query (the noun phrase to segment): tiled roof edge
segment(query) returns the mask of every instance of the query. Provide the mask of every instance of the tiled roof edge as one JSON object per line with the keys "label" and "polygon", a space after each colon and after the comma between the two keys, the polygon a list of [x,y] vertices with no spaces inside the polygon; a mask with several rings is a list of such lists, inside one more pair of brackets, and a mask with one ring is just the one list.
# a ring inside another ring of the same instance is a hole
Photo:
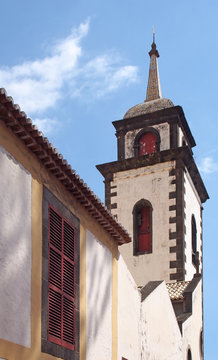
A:
{"label": "tiled roof edge", "polygon": [[108,210],[102,202],[72,168],[58,151],[38,129],[27,116],[25,112],[21,111],[19,105],[15,104],[12,97],[8,96],[6,91],[4,88],[0,88],[0,120],[2,120],[8,128],[10,128],[15,135],[22,140],[29,150],[36,155],[39,160],[65,187],[81,204],[89,213],[117,242],[120,245],[130,242],[131,238],[127,232],[123,227]]}
{"label": "tiled roof edge", "polygon": [[189,281],[178,281],[173,283],[171,282],[167,282],[166,285],[169,295],[170,299],[173,300],[183,300],[184,298],[184,292],[189,284],[191,282]]}

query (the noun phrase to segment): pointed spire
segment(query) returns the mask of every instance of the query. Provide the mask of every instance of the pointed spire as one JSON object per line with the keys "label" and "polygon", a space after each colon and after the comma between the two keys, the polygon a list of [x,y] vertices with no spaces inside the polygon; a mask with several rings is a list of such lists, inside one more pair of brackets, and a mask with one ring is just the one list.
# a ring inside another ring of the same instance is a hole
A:
{"label": "pointed spire", "polygon": [[153,30],[153,42],[151,46],[151,49],[149,53],[150,57],[150,61],[149,76],[147,90],[146,98],[145,102],[152,100],[158,99],[162,97],[161,94],[160,82],[158,68],[158,64],[157,59],[159,56],[159,54],[156,48],[155,37],[154,28]]}

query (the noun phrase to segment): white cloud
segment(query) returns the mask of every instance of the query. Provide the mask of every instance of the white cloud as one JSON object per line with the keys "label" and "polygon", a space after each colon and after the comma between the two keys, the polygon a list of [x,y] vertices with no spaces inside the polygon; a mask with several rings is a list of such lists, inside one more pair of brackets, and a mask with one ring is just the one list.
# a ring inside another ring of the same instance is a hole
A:
{"label": "white cloud", "polygon": [[[67,90],[72,97],[84,96],[84,99],[96,97],[98,98],[108,93],[110,93],[127,84],[137,81],[137,67],[128,65],[121,64],[122,60],[118,54],[110,51],[106,54],[85,61],[81,41],[89,33],[89,20],[72,30],[69,36],[55,43],[50,49],[49,55],[41,59],[30,61],[11,67],[0,68],[0,81],[1,87],[5,87],[8,94],[12,96],[15,102],[19,104],[22,109],[30,115],[37,118],[38,124],[41,121],[41,125],[47,126],[47,130],[52,128],[53,121],[46,119],[48,115],[44,115],[49,108],[54,108],[61,97],[66,95]],[[43,117],[40,121],[39,117]],[[86,53],[86,60],[88,56]]]}
{"label": "white cloud", "polygon": [[115,91],[119,88],[123,86],[137,81],[137,77],[138,69],[136,66],[127,65],[120,65],[121,60],[118,53],[113,52],[112,54],[105,54],[97,57],[89,61],[80,69],[78,85],[76,89],[74,88],[72,92],[73,97],[81,96],[88,93],[89,98],[97,97],[98,98],[103,96],[108,93]]}
{"label": "white cloud", "polygon": [[37,125],[38,129],[41,131],[46,135],[52,132],[53,130],[58,128],[59,124],[57,120],[56,119],[46,118],[34,118],[34,124]]}
{"label": "white cloud", "polygon": [[212,157],[207,157],[203,158],[200,162],[199,167],[200,171],[201,171],[206,174],[208,174],[218,171],[218,163],[214,161]]}
{"label": "white cloud", "polygon": [[82,53],[82,49],[80,43],[81,39],[88,33],[89,27],[89,21],[81,25],[77,30],[73,30],[69,36],[55,44],[51,50],[51,55],[40,60],[36,60],[31,62],[25,62],[20,65],[16,65],[11,68],[5,68],[0,71],[0,82],[1,86],[6,87],[8,93],[13,96],[15,100],[26,112],[35,113],[39,113],[55,105],[57,101],[61,96],[61,89],[65,82],[71,77],[80,57]]}

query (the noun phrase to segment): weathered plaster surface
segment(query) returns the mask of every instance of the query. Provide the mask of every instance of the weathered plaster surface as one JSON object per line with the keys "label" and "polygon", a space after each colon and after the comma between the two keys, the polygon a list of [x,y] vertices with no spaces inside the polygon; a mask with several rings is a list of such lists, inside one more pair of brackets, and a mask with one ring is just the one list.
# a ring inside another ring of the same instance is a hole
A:
{"label": "weathered plaster surface", "polygon": [[[161,142],[160,143],[160,151],[169,149],[170,147],[170,142],[169,125],[168,123],[164,123],[164,124],[155,125],[151,126],[158,131],[160,135]],[[125,158],[129,158],[134,157],[134,143],[136,135],[143,129],[141,127],[140,129],[129,131],[125,136]]]}
{"label": "weathered plaster surface", "polygon": [[118,340],[118,359],[122,359],[123,357],[129,360],[136,360],[140,359],[140,332],[139,328],[140,320],[140,315],[141,297],[135,282],[132,277],[121,255],[120,254],[118,264]]}
{"label": "weathered plaster surface", "polygon": [[86,317],[87,337],[87,360],[100,359],[111,360],[112,356],[112,255],[109,249],[99,241],[91,232],[87,231],[86,234],[86,292],[87,296],[86,309],[87,319]]}
{"label": "weathered plaster surface", "polygon": [[[201,225],[201,202],[190,177],[187,171],[184,176],[185,182],[185,201],[186,205],[185,210],[185,220],[186,232],[185,236],[186,248],[185,247],[186,262],[185,266],[186,270],[186,280],[191,280],[196,270],[192,263],[192,234],[191,223],[192,213],[195,217],[197,229],[197,251],[199,251],[200,259],[202,254],[201,249],[201,234],[202,230]],[[200,267],[202,267],[202,263]]]}
{"label": "weathered plaster surface", "polygon": [[0,338],[28,347],[31,345],[31,175],[10,155],[0,146],[0,167],[1,171],[0,182],[0,271]]}
{"label": "weathered plaster surface", "polygon": [[154,360],[158,359],[165,360],[183,360],[183,347],[182,338],[168,294],[164,281],[142,302],[141,313],[141,337],[142,341],[141,360]]}
{"label": "weathered plaster surface", "polygon": [[193,293],[192,296],[192,316],[189,317],[183,324],[183,328],[184,354],[183,359],[186,360],[187,358],[187,353],[189,347],[191,350],[192,355],[192,359],[202,359],[202,357],[200,347],[200,335],[202,328],[202,281],[200,281]]}
{"label": "weathered plaster surface", "polygon": [[153,208],[152,217],[153,238],[152,247],[152,253],[143,255],[133,256],[133,242],[120,246],[120,251],[126,262],[130,271],[138,285],[144,286],[149,281],[162,279],[169,281],[170,272],[169,267],[170,260],[176,260],[175,253],[169,253],[169,246],[174,246],[175,240],[169,240],[169,230],[175,231],[175,224],[169,224],[169,217],[174,216],[173,212],[169,210],[169,206],[175,202],[175,199],[169,199],[169,192],[175,191],[175,184],[171,184],[171,180],[169,176],[169,172],[175,165],[174,161],[136,169],[114,173],[114,180],[111,184],[117,186],[116,190],[117,196],[112,197],[112,201],[117,204],[117,209],[113,209],[112,213],[118,215],[118,220],[127,230],[132,237],[133,235],[133,218],[132,213],[134,205],[141,199],[147,200],[151,203]]}

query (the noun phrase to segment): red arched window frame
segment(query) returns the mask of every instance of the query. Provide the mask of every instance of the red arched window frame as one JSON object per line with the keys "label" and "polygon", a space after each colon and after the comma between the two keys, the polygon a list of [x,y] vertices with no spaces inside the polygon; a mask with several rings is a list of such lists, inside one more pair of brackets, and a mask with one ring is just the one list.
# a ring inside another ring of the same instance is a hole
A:
{"label": "red arched window frame", "polygon": [[145,200],[143,200],[141,201],[135,205],[133,213],[134,219],[133,218],[134,228],[134,255],[147,253],[151,253],[152,251],[152,205]]}
{"label": "red arched window frame", "polygon": [[146,132],[140,136],[138,144],[138,154],[140,155],[144,155],[154,153],[157,151],[157,137],[155,133],[151,132]]}

